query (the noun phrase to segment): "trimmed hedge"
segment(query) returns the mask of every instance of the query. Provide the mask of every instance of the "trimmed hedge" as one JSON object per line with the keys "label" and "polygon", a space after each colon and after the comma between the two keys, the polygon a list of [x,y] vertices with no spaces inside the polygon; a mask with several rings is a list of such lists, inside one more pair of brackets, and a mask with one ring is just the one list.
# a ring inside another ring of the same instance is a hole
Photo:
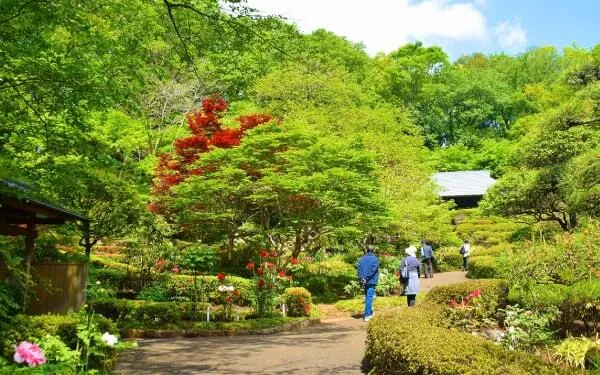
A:
{"label": "trimmed hedge", "polygon": [[441,272],[456,271],[461,269],[462,265],[462,256],[459,252],[459,246],[455,247],[443,247],[439,249],[435,250],[435,268],[436,272]]}
{"label": "trimmed hedge", "polygon": [[[105,298],[90,302],[90,306],[98,313],[119,323],[134,321],[144,323],[148,328],[158,327],[166,323],[175,323],[182,320],[187,320],[191,319],[192,311],[192,303],[139,301],[123,299],[115,299]],[[198,308],[200,312],[204,311],[207,305],[199,303]]]}
{"label": "trimmed hedge", "polygon": [[498,270],[497,258],[493,256],[481,255],[483,256],[474,256],[469,258],[468,265],[468,272],[466,276],[467,278],[476,279],[491,279],[496,278],[500,276],[500,272]]}
{"label": "trimmed hedge", "polygon": [[367,328],[367,344],[366,357],[372,368],[371,373],[389,375],[393,374],[414,375],[432,374],[443,375],[503,375],[510,374],[519,375],[538,374],[542,375],[559,374],[574,374],[573,370],[565,370],[543,362],[540,358],[532,354],[507,350],[482,337],[454,330],[449,330],[439,326],[443,315],[443,307],[432,303],[425,303],[413,308],[402,308],[382,313],[371,320]]}
{"label": "trimmed hedge", "polygon": [[452,299],[460,300],[475,290],[478,289],[482,291],[496,302],[498,306],[503,307],[506,305],[508,294],[508,284],[503,280],[489,279],[491,280],[476,280],[440,286],[438,286],[429,291],[426,296],[425,301],[440,304],[446,304]]}

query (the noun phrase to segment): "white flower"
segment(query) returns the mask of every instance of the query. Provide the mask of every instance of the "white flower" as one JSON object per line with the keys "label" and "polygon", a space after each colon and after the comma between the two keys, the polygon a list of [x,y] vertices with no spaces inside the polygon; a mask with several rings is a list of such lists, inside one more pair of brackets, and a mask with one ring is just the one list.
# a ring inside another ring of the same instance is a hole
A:
{"label": "white flower", "polygon": [[220,285],[219,284],[218,291],[221,292],[232,292],[236,289],[235,288],[234,286]]}
{"label": "white flower", "polygon": [[114,335],[112,335],[107,332],[105,332],[102,336],[101,338],[104,343],[109,346],[112,347],[118,342],[118,338]]}

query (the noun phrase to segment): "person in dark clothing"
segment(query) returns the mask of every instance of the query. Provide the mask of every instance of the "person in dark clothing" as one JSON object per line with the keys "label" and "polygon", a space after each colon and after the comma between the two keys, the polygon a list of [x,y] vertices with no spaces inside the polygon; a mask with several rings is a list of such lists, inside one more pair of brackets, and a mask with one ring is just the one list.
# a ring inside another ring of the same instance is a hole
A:
{"label": "person in dark clothing", "polygon": [[416,302],[416,296],[420,290],[420,263],[416,256],[417,249],[413,246],[411,246],[405,249],[406,257],[402,259],[400,269],[400,276],[405,288],[405,294],[407,297],[407,303],[409,307],[415,306]]}
{"label": "person in dark clothing", "polygon": [[373,314],[373,310],[372,306],[375,293],[375,289],[377,285],[379,276],[379,260],[374,253],[374,248],[372,245],[368,245],[366,254],[359,259],[357,271],[359,280],[365,291],[365,298],[364,321],[370,320]]}
{"label": "person in dark clothing", "polygon": [[424,273],[425,278],[433,278],[433,269],[434,255],[434,251],[430,242],[428,241],[423,241],[421,249],[421,256]]}
{"label": "person in dark clothing", "polygon": [[470,255],[470,244],[468,240],[464,240],[464,242],[461,247],[460,246],[459,252],[462,256],[463,260],[462,271],[468,271],[468,262]]}

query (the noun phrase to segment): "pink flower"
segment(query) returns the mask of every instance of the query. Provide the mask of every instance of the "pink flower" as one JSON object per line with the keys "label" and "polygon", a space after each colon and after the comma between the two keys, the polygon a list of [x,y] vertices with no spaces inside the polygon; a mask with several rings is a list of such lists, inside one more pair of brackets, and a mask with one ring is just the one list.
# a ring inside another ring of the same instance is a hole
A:
{"label": "pink flower", "polygon": [[19,345],[15,347],[15,351],[14,358],[15,362],[20,363],[26,362],[30,367],[34,367],[45,363],[46,359],[43,353],[37,344],[34,344],[26,341],[22,341]]}
{"label": "pink flower", "polygon": [[177,273],[181,272],[180,271],[180,268],[178,267],[173,267],[172,270],[172,272]]}
{"label": "pink flower", "polygon": [[479,290],[475,290],[471,293],[472,297],[476,298],[480,296],[482,294],[481,290],[477,289]]}

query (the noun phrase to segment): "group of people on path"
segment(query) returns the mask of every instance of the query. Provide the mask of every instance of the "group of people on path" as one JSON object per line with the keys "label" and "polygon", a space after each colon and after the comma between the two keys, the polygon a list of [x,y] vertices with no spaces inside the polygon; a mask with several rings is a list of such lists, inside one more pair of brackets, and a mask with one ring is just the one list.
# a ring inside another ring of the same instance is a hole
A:
{"label": "group of people on path", "polygon": [[[435,260],[433,247],[429,241],[421,241],[420,255],[421,261],[417,257],[417,248],[412,245],[405,249],[406,256],[401,261],[398,275],[401,283],[404,288],[404,294],[407,298],[407,305],[411,307],[416,305],[416,296],[420,290],[420,276],[422,267],[425,278],[433,278],[434,259]],[[365,299],[364,320],[369,321],[373,315],[373,301],[375,297],[375,292],[379,279],[379,267],[380,263],[378,257],[374,254],[374,245],[367,245],[366,252],[359,260],[357,270],[359,281],[365,292]],[[462,257],[462,270],[467,271],[468,263],[468,259],[470,255],[470,245],[468,240],[465,240],[459,250]]]}

